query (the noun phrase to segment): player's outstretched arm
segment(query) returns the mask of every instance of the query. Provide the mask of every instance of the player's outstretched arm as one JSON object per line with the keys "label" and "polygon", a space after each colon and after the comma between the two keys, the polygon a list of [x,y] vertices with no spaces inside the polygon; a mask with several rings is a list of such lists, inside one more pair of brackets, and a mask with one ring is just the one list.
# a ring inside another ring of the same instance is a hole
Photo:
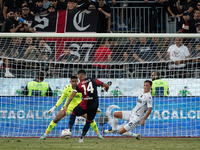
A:
{"label": "player's outstretched arm", "polygon": [[50,109],[47,113],[50,114],[63,102],[66,96],[66,93],[64,91],[61,97],[60,97],[55,106]]}
{"label": "player's outstretched arm", "polygon": [[63,109],[64,112],[66,112],[69,105],[73,98],[75,97],[76,93],[77,92],[73,91],[68,100],[67,103]]}
{"label": "player's outstretched arm", "polygon": [[103,83],[102,87],[104,87],[105,91],[108,91],[109,89],[109,85],[105,83]]}
{"label": "player's outstretched arm", "polygon": [[143,127],[145,125],[145,121],[151,113],[152,109],[152,107],[149,107],[147,112],[144,118],[142,119],[141,124]]}

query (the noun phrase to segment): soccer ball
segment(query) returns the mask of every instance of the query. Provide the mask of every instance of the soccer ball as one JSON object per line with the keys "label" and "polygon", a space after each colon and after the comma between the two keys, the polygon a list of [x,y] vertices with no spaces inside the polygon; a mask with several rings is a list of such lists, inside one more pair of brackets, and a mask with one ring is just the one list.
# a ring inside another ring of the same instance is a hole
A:
{"label": "soccer ball", "polygon": [[64,129],[61,134],[61,138],[69,139],[71,137],[71,133],[69,129]]}

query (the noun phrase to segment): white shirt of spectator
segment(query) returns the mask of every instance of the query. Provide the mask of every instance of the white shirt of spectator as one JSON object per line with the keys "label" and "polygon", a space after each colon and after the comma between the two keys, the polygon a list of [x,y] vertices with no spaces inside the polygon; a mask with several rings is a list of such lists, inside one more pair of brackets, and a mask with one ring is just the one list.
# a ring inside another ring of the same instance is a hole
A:
{"label": "white shirt of spectator", "polygon": [[148,110],[149,107],[152,107],[152,97],[149,91],[148,93],[142,94],[139,95],[137,101],[136,106],[135,106],[133,110],[132,108],[131,115],[131,116],[135,116],[135,115],[141,118],[141,119],[144,118],[145,115],[147,110]]}
{"label": "white shirt of spectator", "polygon": [[183,45],[181,47],[177,47],[175,43],[174,45],[171,45],[168,50],[167,52],[170,52],[170,60],[175,61],[183,60],[188,56],[190,55],[189,51],[187,47]]}

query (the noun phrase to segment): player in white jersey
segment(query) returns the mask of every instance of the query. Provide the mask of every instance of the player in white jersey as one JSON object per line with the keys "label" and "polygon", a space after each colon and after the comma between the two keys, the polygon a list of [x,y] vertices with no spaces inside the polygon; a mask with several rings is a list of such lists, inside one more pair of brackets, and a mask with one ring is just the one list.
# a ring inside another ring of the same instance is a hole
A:
{"label": "player in white jersey", "polygon": [[122,119],[129,122],[125,125],[119,130],[119,134],[123,135],[124,136],[129,136],[134,137],[139,140],[140,138],[140,134],[136,134],[131,132],[127,132],[134,129],[141,124],[143,126],[145,125],[145,121],[151,113],[152,109],[152,99],[150,91],[152,86],[152,82],[150,80],[146,80],[144,83],[144,85],[143,89],[144,89],[143,93],[139,95],[137,101],[136,106],[131,110],[133,111],[118,111],[114,112],[113,116],[113,128],[110,130],[105,130],[106,133],[117,133],[117,129],[118,119]]}

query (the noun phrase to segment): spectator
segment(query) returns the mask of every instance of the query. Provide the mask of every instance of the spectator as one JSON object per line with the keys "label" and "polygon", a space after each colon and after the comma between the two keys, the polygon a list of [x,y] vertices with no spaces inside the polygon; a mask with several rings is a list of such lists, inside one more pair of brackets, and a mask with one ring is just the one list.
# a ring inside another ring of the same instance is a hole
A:
{"label": "spectator", "polygon": [[192,21],[190,20],[190,16],[188,12],[186,11],[184,11],[183,14],[183,19],[184,19],[181,23],[181,27],[183,28],[179,30],[179,32],[186,33],[196,33],[196,29],[194,21]]}
{"label": "spectator", "polygon": [[200,60],[200,45],[199,40],[196,44],[195,48],[192,52],[192,58],[194,59],[192,59],[194,63],[194,66],[192,67],[197,68],[199,69],[200,67],[200,62],[199,64]]}
{"label": "spectator", "polygon": [[[134,50],[137,40],[137,38],[129,37],[129,41],[130,42],[126,43],[125,48],[125,50],[123,54],[124,58],[124,62],[133,62],[134,61],[133,54]],[[128,66],[124,64],[123,66],[124,70],[126,67],[129,67],[129,71],[132,72],[133,72],[133,64],[129,64]]]}
{"label": "spectator", "polygon": [[38,72],[37,75],[36,79],[32,81],[28,82],[28,83],[24,90],[23,94],[27,96],[53,96],[53,93],[48,83],[43,81],[45,77],[44,72]]}
{"label": "spectator", "polygon": [[52,3],[48,0],[43,0],[43,7],[44,9],[48,9],[50,4]]}
{"label": "spectator", "polygon": [[69,76],[73,74],[73,73],[72,69],[74,68],[74,64],[72,63],[78,63],[79,60],[77,56],[73,54],[71,54],[70,48],[70,44],[69,46],[68,44],[64,46],[64,52],[61,56],[59,60],[61,62],[65,62],[61,64],[60,63],[58,67],[60,68],[64,68],[68,70],[67,73],[68,71]]}
{"label": "spectator", "polygon": [[173,19],[174,17],[175,19],[176,15],[181,14],[182,4],[180,0],[169,0],[167,8],[168,11],[170,16],[172,16]]}
{"label": "spectator", "polygon": [[41,52],[46,52],[47,53],[47,57],[50,58],[52,53],[51,50],[51,48],[47,45],[45,40],[44,39],[40,39],[38,45],[38,50]]}
{"label": "spectator", "polygon": [[3,8],[3,15],[4,19],[7,19],[7,15],[6,14],[9,9],[11,9],[15,10],[17,8],[21,8],[23,1],[24,0],[6,0]]}
{"label": "spectator", "polygon": [[30,13],[31,13],[32,16],[43,14],[48,12],[43,8],[43,0],[36,0],[36,6],[32,8]]}
{"label": "spectator", "polygon": [[[38,51],[36,47],[30,45],[26,50],[24,53],[24,59],[29,60],[38,60],[39,56],[41,55],[39,51]],[[26,68],[36,68],[37,67],[37,63],[33,61],[26,61],[25,63],[24,61]]]}
{"label": "spectator", "polygon": [[190,93],[187,89],[189,88],[186,86],[185,85],[184,89],[183,89],[179,91],[178,96],[187,97],[188,95],[192,96],[191,91]]}
{"label": "spectator", "polygon": [[195,23],[195,27],[197,23],[200,22],[200,10],[196,9],[194,10],[194,14],[192,18],[191,17],[190,15],[191,20],[190,18],[190,20],[194,23]]}
{"label": "spectator", "polygon": [[64,52],[61,56],[59,60],[59,61],[66,62],[76,62],[77,64],[78,60],[78,57],[70,53],[70,49],[69,45],[65,45],[64,50]]}
{"label": "spectator", "polygon": [[[22,14],[21,8],[18,8],[15,11],[14,21],[13,22],[14,22],[14,25],[16,28],[17,31],[16,32],[23,32],[24,31],[23,25],[19,25],[22,24],[21,22],[17,21],[17,19],[18,17],[21,17],[21,14]],[[22,26],[22,27],[19,27],[19,26]],[[19,28],[18,27],[19,27]]]}
{"label": "spectator", "polygon": [[47,13],[51,13],[56,11],[55,6],[51,4],[50,4],[47,11],[49,12]]}
{"label": "spectator", "polygon": [[158,61],[164,61],[164,60],[161,53],[160,54],[160,49],[164,46],[162,44],[164,43],[161,43],[160,39],[156,37],[155,37],[153,38],[152,39],[152,40],[155,45],[158,49],[158,50],[157,54],[153,60],[156,61],[160,60]]}
{"label": "spectator", "polygon": [[134,61],[133,56],[133,52],[136,45],[137,39],[138,38],[129,37],[129,41],[126,45],[125,47],[126,51],[126,52],[123,53],[125,60],[125,62],[130,61],[128,62],[133,61]]}
{"label": "spectator", "polygon": [[57,10],[65,10],[67,7],[67,0],[58,0],[57,6]]}
{"label": "spectator", "polygon": [[184,45],[183,44],[183,39],[181,38],[175,38],[174,40],[174,44],[170,46],[167,52],[167,57],[169,61],[169,66],[168,66],[170,70],[178,68],[183,68],[187,65],[184,62],[187,60],[184,60],[190,57],[190,54],[188,48]]}
{"label": "spectator", "polygon": [[111,15],[111,11],[110,7],[106,4],[104,4],[104,1],[106,0],[97,0],[98,2],[97,8],[99,11],[98,18],[97,29],[97,33],[105,33],[110,32],[110,27],[111,19],[110,21]]}
{"label": "spectator", "polygon": [[[36,6],[36,0],[23,0],[23,3],[27,2],[26,3],[25,5],[29,5],[27,6],[31,9]],[[23,5],[23,4],[22,3],[22,5]]]}
{"label": "spectator", "polygon": [[[93,67],[95,69],[102,70],[103,68],[103,70],[107,68],[108,69],[110,69],[110,66],[105,64],[103,64],[101,62],[110,62],[112,60],[111,57],[112,53],[110,49],[108,47],[108,42],[106,38],[101,38],[99,39],[98,40],[97,45],[101,45],[95,52],[95,63],[99,63],[97,62],[101,63],[101,64],[94,64]],[[103,76],[104,78],[105,76],[105,71],[102,72]],[[102,74],[99,71],[98,75]],[[94,76],[94,73],[93,74]]]}
{"label": "spectator", "polygon": [[75,3],[77,3],[77,9],[87,9],[89,5],[90,4],[88,0],[75,0]]}
{"label": "spectator", "polygon": [[95,3],[93,2],[91,2],[88,7],[88,10],[95,9],[96,9]]}
{"label": "spectator", "polygon": [[8,10],[7,17],[7,19],[3,22],[3,26],[1,27],[1,31],[4,32],[9,32],[13,33],[17,31],[21,26],[22,28],[22,24],[20,24],[15,27],[15,20],[14,19],[15,15],[13,10]]}
{"label": "spectator", "polygon": [[197,10],[197,4],[199,0],[192,0],[189,8],[187,11],[189,14],[192,13],[196,8]]}
{"label": "spectator", "polygon": [[16,77],[10,73],[9,68],[12,67],[22,67],[20,66],[22,65],[18,66],[18,63],[20,63],[20,61],[16,59],[20,59],[23,58],[24,54],[23,56],[24,51],[22,47],[21,46],[21,42],[22,38],[12,38],[12,40],[11,44],[7,47],[6,46],[6,50],[4,54],[3,53],[3,57],[2,60],[0,64],[2,65],[3,61],[5,64],[6,69],[5,76],[6,77]]}
{"label": "spectator", "polygon": [[163,43],[162,41],[158,48],[160,52],[161,56],[161,59],[166,60],[167,60],[166,55],[167,55],[167,51],[169,47],[170,43],[170,38],[166,38],[168,37],[164,38]]}
{"label": "spectator", "polygon": [[[136,62],[143,62],[141,63],[137,63],[135,67],[133,68],[144,68],[149,69],[147,68],[151,69],[152,68],[154,64],[152,63],[156,56],[157,56],[157,58],[160,53],[155,45],[152,41],[146,39],[148,38],[145,37],[141,37],[140,39],[139,37],[139,42],[137,42],[134,48],[133,54],[133,58],[134,58]],[[146,73],[144,72],[139,72],[139,75],[145,77],[146,75]],[[143,63],[145,62],[152,62],[150,63]],[[157,65],[156,63],[155,65]]]}
{"label": "spectator", "polygon": [[[50,4],[51,2],[52,6],[53,4],[57,12],[58,8],[57,10],[57,5],[58,1],[56,0],[50,0]],[[71,0],[67,0],[69,1]]]}
{"label": "spectator", "polygon": [[120,69],[126,68],[126,65],[121,65],[120,62],[128,61],[127,60],[127,56],[123,54],[125,51],[121,44],[118,44],[118,41],[114,38],[109,38],[108,41],[109,46],[108,44],[108,46],[112,53],[112,61],[117,62],[118,62],[118,64],[112,65],[111,64],[111,69],[113,69],[115,70],[111,72],[114,77],[116,78],[123,77],[120,75],[123,75],[123,71],[121,70],[121,71],[117,69]]}
{"label": "spectator", "polygon": [[134,57],[136,61],[140,62],[151,61],[154,59],[155,55],[158,55],[159,52],[157,48],[154,43],[149,40],[148,41],[146,37],[141,37],[140,39],[139,37],[139,42],[137,42],[134,49],[133,56]]}
{"label": "spectator", "polygon": [[44,50],[42,53],[41,51],[38,59],[38,61],[41,61],[37,63],[37,68],[38,66],[40,71],[41,70],[46,73],[49,73],[50,69],[50,64],[46,62],[50,61],[49,60],[49,59],[46,52]]}
{"label": "spectator", "polygon": [[116,61],[116,62],[121,61],[125,60],[123,58],[123,49],[122,48],[118,43],[116,39],[117,38],[109,38],[108,41],[108,46],[112,53],[112,61]]}
{"label": "spectator", "polygon": [[181,8],[182,6],[181,11],[182,12],[187,11],[189,8],[192,2],[192,0],[187,0],[183,1]]}
{"label": "spectator", "polygon": [[24,46],[26,49],[31,46],[34,46],[32,37],[26,37]]}
{"label": "spectator", "polygon": [[152,81],[152,88],[151,95],[154,96],[158,97],[167,96],[169,95],[169,86],[167,82],[161,79],[160,78],[160,73],[158,72],[153,72],[151,77]]}
{"label": "spectator", "polygon": [[200,22],[198,22],[196,26],[196,29],[197,33],[200,33]]}
{"label": "spectator", "polygon": [[22,18],[25,19],[29,17],[30,15],[30,10],[28,6],[27,5],[23,5],[25,6],[22,6]]}
{"label": "spectator", "polygon": [[196,9],[200,10],[200,3],[199,0],[196,6],[197,8]]}
{"label": "spectator", "polygon": [[67,9],[69,10],[76,9],[76,6],[74,4],[74,0],[68,0],[67,3]]}

